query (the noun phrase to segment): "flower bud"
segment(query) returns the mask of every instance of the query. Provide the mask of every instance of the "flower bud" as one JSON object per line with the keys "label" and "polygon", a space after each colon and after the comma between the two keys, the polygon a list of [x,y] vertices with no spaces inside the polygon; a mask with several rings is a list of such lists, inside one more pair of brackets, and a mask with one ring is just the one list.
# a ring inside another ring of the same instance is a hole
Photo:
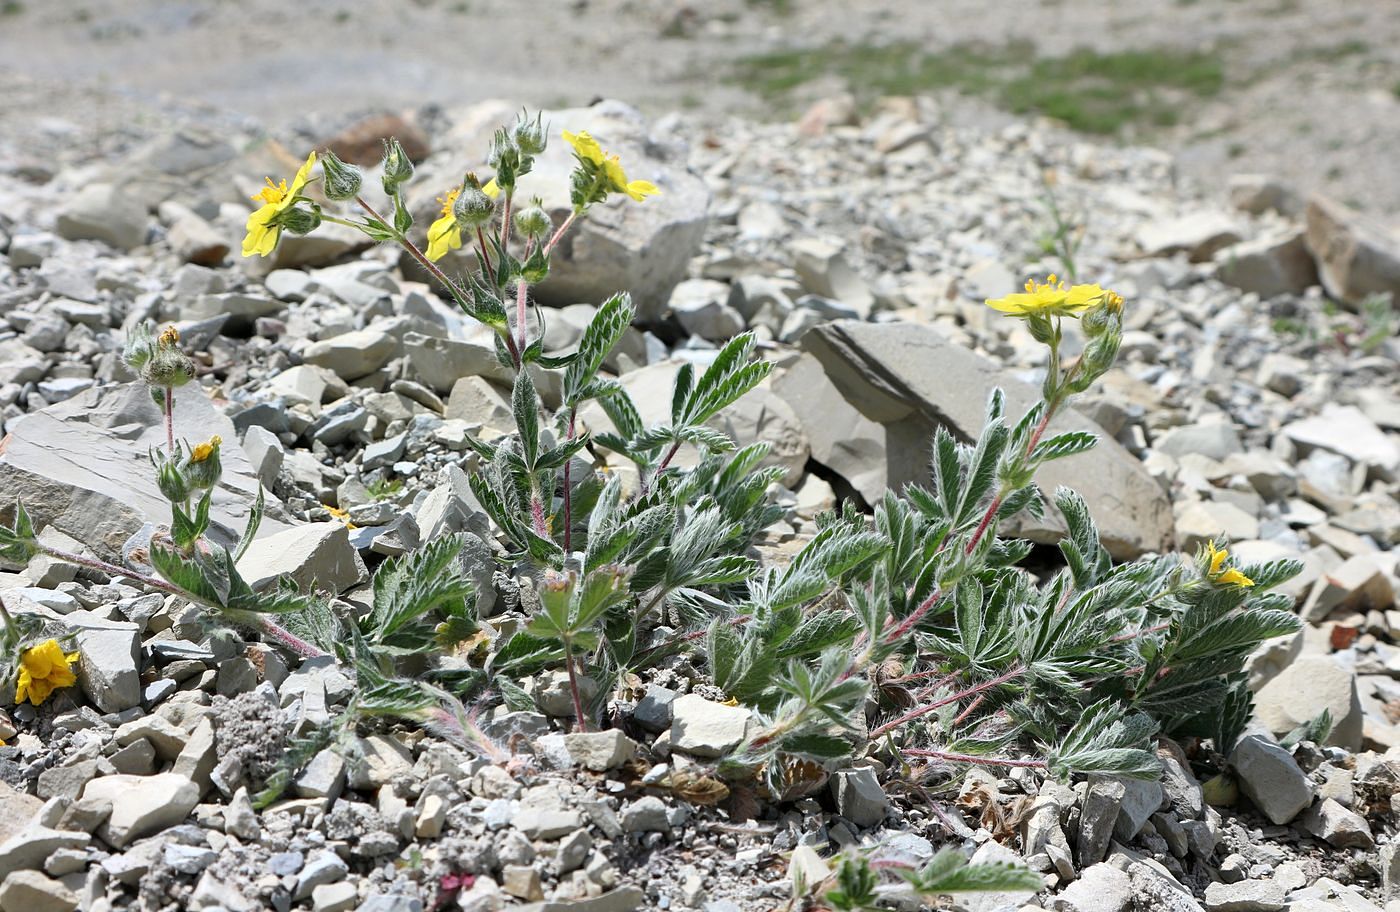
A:
{"label": "flower bud", "polygon": [[184,475],[175,460],[160,462],[157,475],[158,487],[163,496],[173,503],[182,503],[188,499],[191,492]]}
{"label": "flower bud", "polygon": [[452,213],[459,228],[472,229],[482,226],[491,220],[495,209],[494,202],[486,193],[467,182],[458,194],[453,204]]}
{"label": "flower bud", "polygon": [[353,199],[359,194],[362,186],[362,174],[358,167],[344,163],[331,151],[327,150],[320,157],[324,175],[323,191],[327,199],[334,201],[345,201]]}
{"label": "flower bud", "polygon": [[192,360],[182,352],[173,348],[160,348],[144,366],[141,372],[143,379],[153,387],[175,387],[185,385],[195,375],[195,366]]}
{"label": "flower bud", "polygon": [[278,222],[284,230],[297,235],[305,235],[316,229],[322,221],[319,209],[315,208],[306,209],[293,207],[284,211],[278,216]]}
{"label": "flower bud", "polygon": [[222,468],[220,456],[221,436],[213,435],[208,442],[199,444],[192,448],[185,467],[185,477],[191,489],[202,490],[211,488],[219,482]]}
{"label": "flower bud", "polygon": [[518,232],[523,236],[539,239],[546,237],[552,229],[552,221],[538,199],[532,205],[518,210],[514,217],[515,226]]}
{"label": "flower bud", "polygon": [[546,130],[542,126],[542,113],[537,113],[532,121],[527,114],[523,114],[520,120],[516,124],[513,131],[513,139],[521,154],[527,156],[535,156],[544,152],[547,144]]}
{"label": "flower bud", "polygon": [[394,195],[398,186],[411,178],[414,173],[414,165],[402,146],[396,138],[390,138],[384,141],[385,152],[384,156],[382,181],[385,192],[390,195]]}

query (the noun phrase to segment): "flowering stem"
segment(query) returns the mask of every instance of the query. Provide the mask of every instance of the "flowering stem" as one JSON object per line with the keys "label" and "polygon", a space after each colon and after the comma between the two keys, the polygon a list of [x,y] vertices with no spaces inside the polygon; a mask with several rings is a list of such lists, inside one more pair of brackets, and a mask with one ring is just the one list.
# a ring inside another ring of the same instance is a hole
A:
{"label": "flowering stem", "polygon": [[575,715],[577,731],[581,733],[587,731],[587,723],[583,708],[576,674],[574,658],[570,647],[566,655],[566,666],[571,694]]}
{"label": "flowering stem", "polygon": [[502,251],[506,251],[510,236],[511,222],[511,216],[514,188],[513,186],[506,189],[502,212],[501,242],[500,245]]}
{"label": "flowering stem", "polygon": [[[164,580],[105,561],[51,547],[36,541],[36,548],[47,556],[86,568],[102,572],[110,576],[129,578],[148,588],[172,594],[223,613],[224,607],[187,591]],[[300,639],[264,615],[238,611],[238,615],[254,615],[255,621],[241,621],[246,626],[254,627],[270,639],[304,657],[320,656],[326,654],[314,646]]]}
{"label": "flowering stem", "polygon": [[928,749],[915,749],[911,748],[900,751],[907,756],[924,757],[981,765],[1000,766],[1022,768],[1045,768],[1047,764],[1041,760],[1021,760],[1006,758],[993,758]]}
{"label": "flowering stem", "polygon": [[[517,331],[518,339],[517,344],[520,351],[524,352],[527,347],[527,307],[528,285],[523,276],[517,277],[516,312]],[[528,259],[533,241],[527,239],[524,257]]]}
{"label": "flowering stem", "polygon": [[488,251],[488,247],[481,226],[477,226],[476,231],[484,270],[488,275],[493,274],[493,268]]}
{"label": "flowering stem", "polygon": [[163,405],[165,430],[166,430],[168,450],[173,457],[175,451],[173,428],[173,386],[165,386],[164,390]]}
{"label": "flowering stem", "polygon": [[875,740],[892,730],[914,720],[929,714],[944,706],[989,690],[1024,674],[1025,670],[1021,665],[981,684],[913,710],[880,726],[870,733],[870,739]]}
{"label": "flowering stem", "polygon": [[576,210],[571,212],[550,238],[545,247],[545,254],[551,254],[554,248],[576,219],[579,213]]}

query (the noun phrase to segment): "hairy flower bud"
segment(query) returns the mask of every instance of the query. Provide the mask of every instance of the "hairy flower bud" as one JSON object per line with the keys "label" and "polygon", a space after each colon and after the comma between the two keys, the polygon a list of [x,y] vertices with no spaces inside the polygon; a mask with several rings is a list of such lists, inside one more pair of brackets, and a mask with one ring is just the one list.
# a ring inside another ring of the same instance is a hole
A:
{"label": "hairy flower bud", "polygon": [[452,212],[458,226],[463,229],[474,229],[488,223],[494,214],[494,201],[484,192],[468,182],[461,190],[453,203]]}
{"label": "hairy flower bud", "polygon": [[523,236],[539,239],[547,237],[553,226],[551,219],[541,204],[540,200],[536,199],[531,206],[525,207],[517,211],[514,217],[515,226],[518,232]]}
{"label": "hairy flower bud", "polygon": [[173,503],[182,503],[190,497],[191,491],[183,473],[175,460],[170,460],[159,463],[157,475],[158,487],[164,497]]}
{"label": "hairy flower bud", "polygon": [[192,360],[182,352],[172,347],[161,347],[146,363],[141,371],[142,378],[150,385],[156,387],[175,387],[185,385],[195,375],[195,366]]}
{"label": "hairy flower bud", "polygon": [[220,479],[222,469],[220,456],[221,436],[213,435],[208,442],[197,444],[191,451],[185,465],[185,477],[190,487],[196,490],[206,490],[216,485]]}
{"label": "hairy flower bud", "polygon": [[347,164],[338,158],[333,152],[328,150],[319,157],[324,172],[323,191],[327,199],[334,201],[345,201],[353,199],[359,194],[363,183],[361,171],[357,166]]}
{"label": "hairy flower bud", "polygon": [[396,191],[399,185],[411,179],[414,173],[414,165],[400,143],[396,138],[390,138],[384,141],[384,153],[382,182],[385,192],[392,196]]}
{"label": "hairy flower bud", "polygon": [[522,113],[522,117],[516,124],[513,131],[513,139],[521,154],[527,156],[536,156],[544,152],[547,144],[546,131],[542,124],[542,113],[537,113],[534,119],[529,118],[528,114]]}
{"label": "hairy flower bud", "polygon": [[305,235],[316,229],[322,221],[319,208],[292,208],[285,211],[278,216],[278,222],[284,230],[297,235]]}

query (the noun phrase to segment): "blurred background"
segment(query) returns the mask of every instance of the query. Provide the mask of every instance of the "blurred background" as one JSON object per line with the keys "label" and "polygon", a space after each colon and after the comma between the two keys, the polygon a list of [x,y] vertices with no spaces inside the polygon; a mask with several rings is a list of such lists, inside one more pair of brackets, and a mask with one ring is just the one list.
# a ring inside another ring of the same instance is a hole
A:
{"label": "blurred background", "polygon": [[322,134],[376,109],[429,117],[490,97],[545,108],[584,104],[598,97],[620,97],[654,117],[672,110],[780,121],[796,117],[814,100],[847,91],[859,106],[886,95],[933,95],[950,122],[991,124],[1014,115],[1043,114],[1102,141],[1158,145],[1175,153],[1184,172],[1219,187],[1228,173],[1261,172],[1280,176],[1304,193],[1317,189],[1394,225],[1400,200],[1400,8],[1394,0],[946,0],[714,0],[686,3],[651,0],[247,0],[0,0],[0,161],[110,154],[160,120],[225,118],[278,134]]}

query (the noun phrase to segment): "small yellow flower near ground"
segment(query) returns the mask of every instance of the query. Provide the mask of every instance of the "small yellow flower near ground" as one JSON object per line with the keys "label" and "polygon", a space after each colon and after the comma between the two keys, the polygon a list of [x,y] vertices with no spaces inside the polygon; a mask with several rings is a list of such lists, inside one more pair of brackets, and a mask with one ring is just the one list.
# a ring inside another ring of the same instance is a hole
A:
{"label": "small yellow flower near ground", "polygon": [[1243,588],[1249,588],[1254,585],[1254,581],[1233,567],[1226,569],[1225,564],[1228,559],[1229,553],[1227,549],[1216,547],[1214,541],[1209,541],[1206,547],[1206,557],[1208,562],[1207,577],[1211,582],[1219,585],[1236,586]]}
{"label": "small yellow flower near ground", "polygon": [[352,530],[358,528],[349,519],[349,511],[328,505],[323,505],[328,513],[335,519],[343,522],[347,529]]}
{"label": "small yellow flower near ground", "polygon": [[171,325],[165,328],[158,337],[158,343],[163,346],[173,346],[179,343],[180,335],[176,326]]}
{"label": "small yellow flower near ground", "polygon": [[454,215],[453,208],[461,189],[455,188],[437,200],[441,203],[441,217],[432,223],[427,233],[428,245],[425,255],[432,261],[438,261],[451,250],[459,249],[462,245],[461,230]]}
{"label": "small yellow flower near ground", "polygon": [[562,131],[563,138],[571,144],[580,159],[595,166],[604,177],[609,191],[625,193],[634,200],[639,202],[652,195],[659,195],[660,191],[652,182],[641,180],[629,181],[617,155],[605,153],[595,139],[585,130],[576,134],[569,131]]}
{"label": "small yellow flower near ground", "polygon": [[275,185],[270,178],[266,178],[267,186],[251,199],[256,201],[261,200],[264,204],[250,215],[246,224],[246,232],[242,247],[242,255],[246,257],[254,255],[265,256],[270,254],[276,246],[281,230],[278,218],[283,212],[294,204],[299,193],[309,179],[310,173],[316,162],[316,154],[313,150],[296,174],[289,188],[285,179]]}
{"label": "small yellow flower near ground", "polygon": [[191,451],[190,461],[196,463],[202,462],[208,459],[222,443],[222,438],[218,435],[213,435],[208,442],[197,444]]}
{"label": "small yellow flower near ground", "polygon": [[996,310],[1018,317],[1037,315],[1046,316],[1077,316],[1085,310],[1102,303],[1116,310],[1122,308],[1122,298],[1114,292],[1103,289],[1097,284],[1067,286],[1052,273],[1045,283],[1027,281],[1024,293],[1015,293],[999,299],[987,299],[986,304]]}
{"label": "small yellow flower near ground", "polygon": [[76,676],[70,665],[79,659],[79,653],[65,654],[56,639],[50,639],[24,651],[21,655],[15,702],[22,703],[26,698],[34,705],[41,705],[56,689],[71,686],[76,682]]}

